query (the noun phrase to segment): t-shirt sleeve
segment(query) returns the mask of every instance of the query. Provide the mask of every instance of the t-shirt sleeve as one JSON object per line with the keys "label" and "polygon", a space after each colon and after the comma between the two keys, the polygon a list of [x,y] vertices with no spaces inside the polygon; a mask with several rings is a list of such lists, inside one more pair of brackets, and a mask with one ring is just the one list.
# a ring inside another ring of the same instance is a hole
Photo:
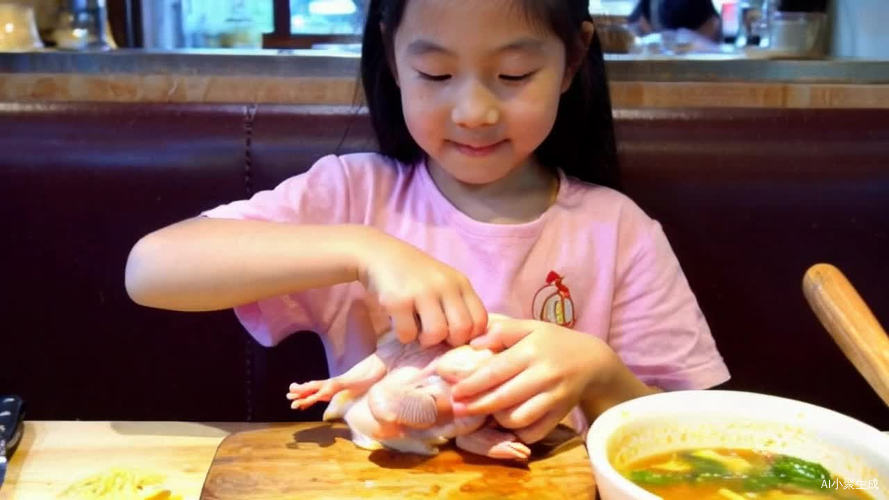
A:
{"label": "t-shirt sleeve", "polygon": [[[202,217],[269,221],[292,224],[343,224],[352,221],[349,177],[339,157],[331,155],[319,159],[307,172],[287,179],[271,190],[259,192],[248,199],[231,202],[203,212]],[[344,299],[346,284],[314,289],[267,299],[235,307],[234,312],[247,331],[262,345],[273,346],[292,333],[308,330],[320,333],[327,331],[339,301]]]}
{"label": "t-shirt sleeve", "polygon": [[716,346],[705,318],[660,225],[646,216],[640,215],[628,230],[622,231],[618,263],[611,324],[608,341],[631,371],[644,382],[666,390],[703,389],[715,386],[729,379],[729,372]]}

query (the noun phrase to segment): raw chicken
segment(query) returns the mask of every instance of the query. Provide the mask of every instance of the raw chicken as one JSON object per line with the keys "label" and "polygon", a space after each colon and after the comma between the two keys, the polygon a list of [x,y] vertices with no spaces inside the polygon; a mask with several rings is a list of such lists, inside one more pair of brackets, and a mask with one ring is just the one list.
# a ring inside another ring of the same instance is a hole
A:
{"label": "raw chicken", "polygon": [[422,348],[417,342],[402,344],[392,331],[380,338],[376,352],[364,359],[342,375],[330,379],[291,384],[288,399],[292,400],[292,408],[305,409],[319,401],[330,401],[323,420],[342,418],[351,429],[353,442],[360,447],[373,450],[383,448],[428,455],[436,454],[440,445],[455,437],[457,447],[473,453],[500,459],[527,460],[532,451],[514,435],[496,426],[492,418],[485,416],[453,417],[450,388],[494,354],[490,350],[473,348],[467,345],[454,348],[444,344]]}

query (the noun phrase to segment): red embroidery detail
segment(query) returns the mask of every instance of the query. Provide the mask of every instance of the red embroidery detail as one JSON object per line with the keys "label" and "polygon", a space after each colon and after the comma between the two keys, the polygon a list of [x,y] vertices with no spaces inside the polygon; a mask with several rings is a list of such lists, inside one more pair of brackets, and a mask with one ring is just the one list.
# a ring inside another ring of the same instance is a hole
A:
{"label": "red embroidery detail", "polygon": [[554,271],[550,271],[547,276],[546,283],[556,286],[559,291],[570,297],[570,292],[568,288],[562,284],[562,277],[555,272]]}
{"label": "red embroidery detail", "polygon": [[564,278],[554,271],[550,271],[546,278],[546,284],[536,292],[532,302],[532,314],[535,319],[546,321],[570,328],[575,324],[574,304],[569,289],[563,282]]}

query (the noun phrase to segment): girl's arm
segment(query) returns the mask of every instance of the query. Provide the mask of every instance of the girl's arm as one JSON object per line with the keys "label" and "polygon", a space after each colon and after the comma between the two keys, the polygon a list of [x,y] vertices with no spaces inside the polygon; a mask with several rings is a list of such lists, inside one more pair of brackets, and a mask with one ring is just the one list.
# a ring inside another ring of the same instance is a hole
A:
{"label": "girl's arm", "polygon": [[141,305],[185,311],[200,311],[224,309],[262,299],[357,280],[391,317],[398,338],[403,342],[418,340],[425,346],[445,341],[458,346],[486,330],[487,312],[466,276],[413,246],[374,228],[358,225],[299,225],[249,220],[198,218],[177,223],[143,237],[131,250],[126,267],[126,288],[132,299]]}
{"label": "girl's arm", "polygon": [[358,280],[358,250],[371,239],[379,237],[372,228],[351,225],[301,226],[259,221],[220,219],[201,217],[180,222],[146,235],[137,242],[131,251],[126,265],[125,282],[130,297],[137,303],[153,307],[185,311],[219,310],[282,294]]}
{"label": "girl's arm", "polygon": [[593,377],[583,392],[579,404],[587,420],[591,422],[606,410],[624,401],[651,394],[662,392],[660,388],[647,385],[637,378],[612,350],[608,348],[613,355],[612,361],[604,364],[603,369],[598,376]]}

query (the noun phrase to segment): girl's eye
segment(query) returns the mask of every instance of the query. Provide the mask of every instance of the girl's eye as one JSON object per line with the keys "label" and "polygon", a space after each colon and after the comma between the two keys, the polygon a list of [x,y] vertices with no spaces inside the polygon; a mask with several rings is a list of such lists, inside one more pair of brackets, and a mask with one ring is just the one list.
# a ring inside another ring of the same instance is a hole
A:
{"label": "girl's eye", "polygon": [[432,75],[428,74],[418,71],[419,76],[426,80],[434,81],[438,82],[440,81],[444,81],[450,78],[450,75],[446,74],[440,75]]}
{"label": "girl's eye", "polygon": [[[517,82],[525,80],[532,76],[537,71],[532,71],[527,73],[519,75],[509,75],[503,74],[499,75],[500,79],[510,82]],[[421,78],[426,80],[438,82],[445,81],[451,78],[450,74],[433,75],[417,71]]]}
{"label": "girl's eye", "polygon": [[534,71],[519,75],[507,75],[503,74],[499,75],[501,79],[512,82],[516,82],[524,80],[528,78],[536,72]]}

